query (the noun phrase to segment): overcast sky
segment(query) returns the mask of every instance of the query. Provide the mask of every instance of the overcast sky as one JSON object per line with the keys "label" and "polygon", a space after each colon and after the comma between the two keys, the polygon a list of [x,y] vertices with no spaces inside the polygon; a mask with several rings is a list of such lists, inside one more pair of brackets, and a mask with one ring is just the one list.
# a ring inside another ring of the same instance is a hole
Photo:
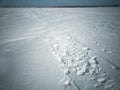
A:
{"label": "overcast sky", "polygon": [[120,0],[0,0],[0,5],[3,6],[89,6],[104,5],[120,5]]}

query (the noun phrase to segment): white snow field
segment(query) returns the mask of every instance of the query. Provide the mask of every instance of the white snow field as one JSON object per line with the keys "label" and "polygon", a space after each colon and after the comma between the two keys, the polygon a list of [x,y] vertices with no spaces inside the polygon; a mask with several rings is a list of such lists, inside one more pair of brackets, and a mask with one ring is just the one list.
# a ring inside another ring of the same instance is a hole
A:
{"label": "white snow field", "polygon": [[120,90],[120,7],[92,7],[90,8],[0,8],[0,90]]}

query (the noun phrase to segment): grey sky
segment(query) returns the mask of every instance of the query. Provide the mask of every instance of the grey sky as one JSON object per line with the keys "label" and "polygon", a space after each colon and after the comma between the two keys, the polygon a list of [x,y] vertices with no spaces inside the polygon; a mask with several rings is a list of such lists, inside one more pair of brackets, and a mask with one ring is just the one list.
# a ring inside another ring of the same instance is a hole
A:
{"label": "grey sky", "polygon": [[0,0],[0,6],[89,6],[104,5],[120,5],[120,0]]}

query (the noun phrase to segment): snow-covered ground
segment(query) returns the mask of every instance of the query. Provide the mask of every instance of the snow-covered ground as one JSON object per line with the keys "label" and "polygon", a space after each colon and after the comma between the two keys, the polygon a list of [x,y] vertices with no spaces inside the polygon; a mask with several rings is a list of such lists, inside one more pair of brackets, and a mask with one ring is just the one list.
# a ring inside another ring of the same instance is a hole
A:
{"label": "snow-covered ground", "polygon": [[101,7],[97,8],[0,8],[0,90],[120,90],[120,47],[120,7]]}

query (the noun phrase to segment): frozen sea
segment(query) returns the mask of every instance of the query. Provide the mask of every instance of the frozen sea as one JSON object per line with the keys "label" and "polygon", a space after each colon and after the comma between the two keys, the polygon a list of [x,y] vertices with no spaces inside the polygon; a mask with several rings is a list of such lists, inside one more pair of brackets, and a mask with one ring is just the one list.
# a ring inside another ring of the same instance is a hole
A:
{"label": "frozen sea", "polygon": [[0,90],[120,90],[120,7],[98,7],[96,8],[92,7],[90,8],[0,8]]}

